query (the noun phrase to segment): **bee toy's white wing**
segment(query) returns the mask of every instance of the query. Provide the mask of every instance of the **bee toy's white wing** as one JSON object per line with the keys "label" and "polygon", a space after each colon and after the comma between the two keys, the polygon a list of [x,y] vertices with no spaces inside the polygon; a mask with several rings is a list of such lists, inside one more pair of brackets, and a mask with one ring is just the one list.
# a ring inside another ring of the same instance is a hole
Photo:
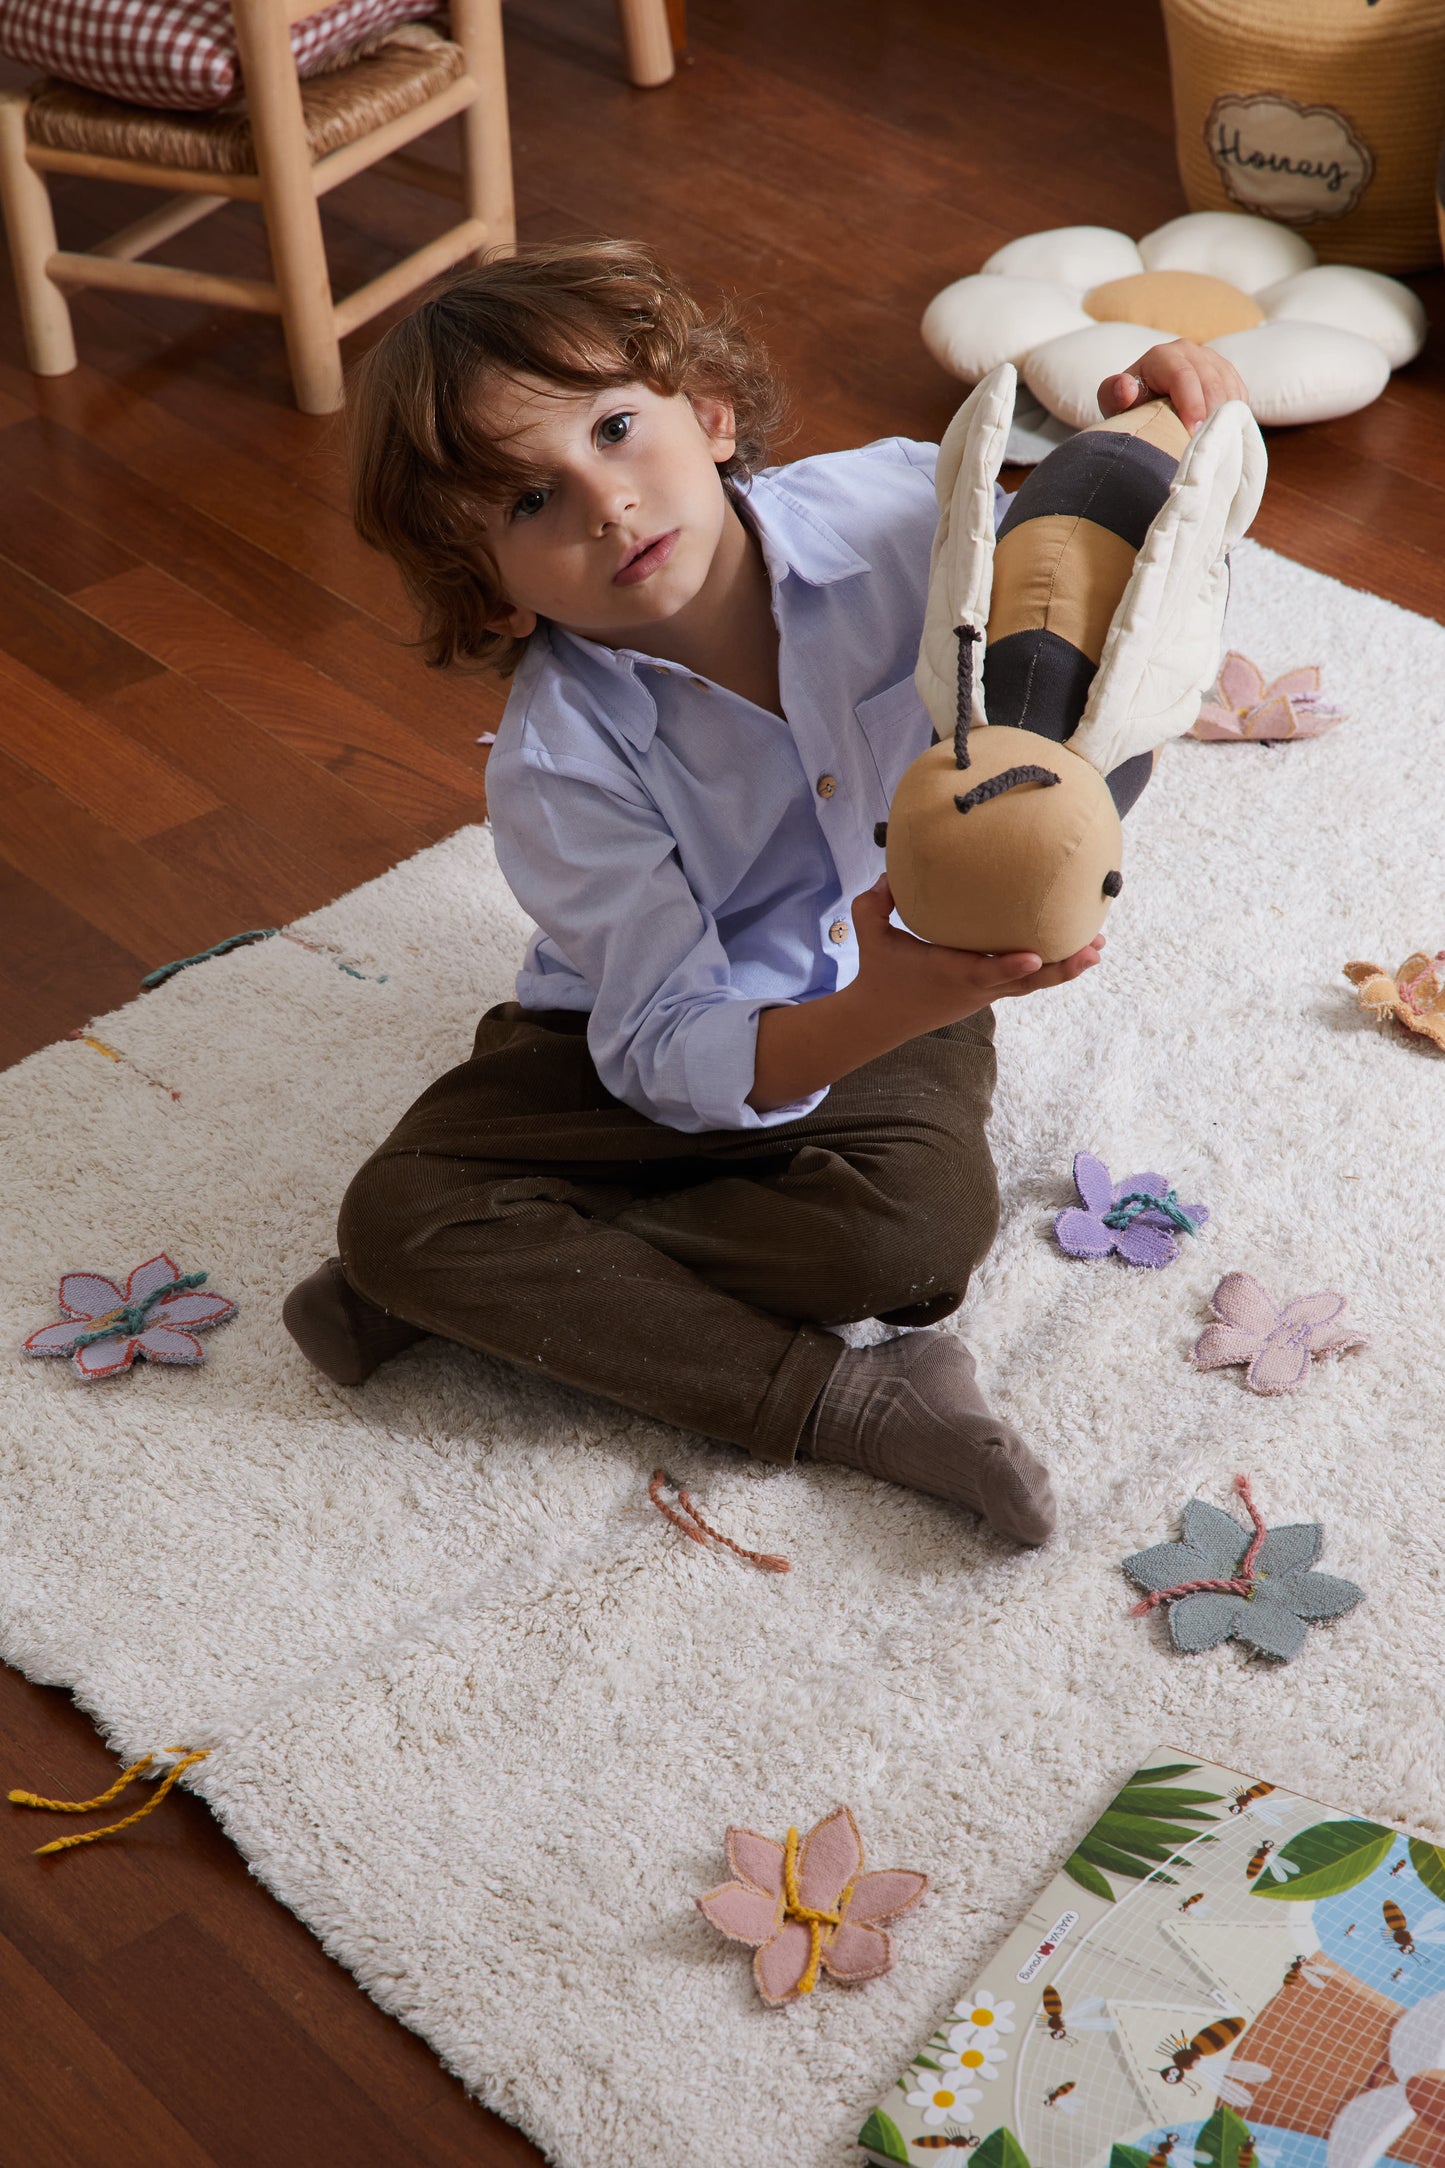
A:
{"label": "bee toy's white wing", "polygon": [[968,623],[980,633],[973,669],[973,720],[985,722],[982,686],[983,637],[991,599],[995,540],[995,483],[1003,461],[1012,420],[1017,381],[1015,367],[1005,362],[984,377],[955,415],[941,443],[935,482],[941,514],[932,549],[926,615],[914,682],[941,738],[951,738],[956,722],[958,675],[957,626]]}
{"label": "bee toy's white wing", "polygon": [[1150,526],[1108,632],[1084,713],[1070,745],[1106,776],[1131,757],[1152,751],[1190,727],[1219,666],[1228,582],[1227,552],[1245,534],[1259,507],[1268,463],[1258,426],[1245,403],[1231,400],[1212,414],[1188,446],[1167,499]]}

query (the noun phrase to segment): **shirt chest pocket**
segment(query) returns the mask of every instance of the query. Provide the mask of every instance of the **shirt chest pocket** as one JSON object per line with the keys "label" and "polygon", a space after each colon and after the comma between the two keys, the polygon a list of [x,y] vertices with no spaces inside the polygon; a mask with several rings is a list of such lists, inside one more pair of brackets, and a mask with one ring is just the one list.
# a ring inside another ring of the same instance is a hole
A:
{"label": "shirt chest pocket", "polygon": [[856,706],[855,713],[871,753],[882,793],[882,811],[886,814],[896,786],[907,766],[932,743],[932,723],[911,675]]}

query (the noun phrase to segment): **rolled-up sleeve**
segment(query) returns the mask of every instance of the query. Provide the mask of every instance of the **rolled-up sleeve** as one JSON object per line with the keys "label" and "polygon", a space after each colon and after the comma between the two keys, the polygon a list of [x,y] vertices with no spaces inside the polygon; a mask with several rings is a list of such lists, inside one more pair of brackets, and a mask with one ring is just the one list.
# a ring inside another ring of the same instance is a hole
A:
{"label": "rolled-up sleeve", "polygon": [[492,800],[492,821],[498,864],[519,903],[596,992],[588,1023],[588,1046],[602,1082],[614,1096],[660,1123],[687,1132],[772,1127],[811,1111],[826,1095],[822,1092],[761,1114],[746,1104],[754,1083],[758,1015],[779,999],[749,994],[736,985],[716,923],[694,895],[679,863],[676,843],[656,807],[620,773],[571,761],[540,764],[525,760],[508,764],[505,787]]}

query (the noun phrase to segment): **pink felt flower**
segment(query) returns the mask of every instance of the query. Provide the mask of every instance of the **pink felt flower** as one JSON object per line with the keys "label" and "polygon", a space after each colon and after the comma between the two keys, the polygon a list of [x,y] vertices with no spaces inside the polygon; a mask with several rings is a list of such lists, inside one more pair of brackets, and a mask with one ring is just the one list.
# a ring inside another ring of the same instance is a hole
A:
{"label": "pink felt flower", "polygon": [[1326,701],[1320,691],[1320,666],[1299,666],[1267,684],[1258,666],[1233,649],[1224,658],[1216,684],[1188,734],[1209,741],[1276,741],[1321,734],[1337,726],[1344,718],[1344,712]]}
{"label": "pink felt flower", "polygon": [[1297,1389],[1305,1380],[1313,1358],[1369,1345],[1369,1336],[1337,1323],[1348,1299],[1332,1290],[1301,1296],[1280,1308],[1257,1279],[1237,1271],[1222,1278],[1210,1302],[1218,1322],[1208,1327],[1196,1343],[1191,1358],[1202,1369],[1247,1363],[1246,1386],[1259,1395],[1277,1395]]}
{"label": "pink felt flower", "polygon": [[695,1899],[700,1910],[724,1935],[755,1947],[753,1970],[762,1999],[772,2005],[787,2003],[813,1990],[820,1965],[842,1984],[860,1984],[888,1972],[894,1960],[890,1938],[879,1923],[893,1919],[918,1901],[930,1885],[926,1876],[911,1870],[864,1871],[864,1849],[851,1811],[842,1805],[818,1823],[799,1844],[796,1828],[789,1831],[786,1845],[741,1827],[727,1829],[724,1849],[735,1879]]}
{"label": "pink felt flower", "polygon": [[191,1292],[208,1278],[204,1272],[181,1276],[173,1260],[162,1252],[133,1270],[124,1290],[106,1276],[83,1272],[65,1273],[59,1284],[59,1303],[64,1320],[36,1331],[23,1344],[23,1352],[35,1355],[74,1356],[76,1370],[89,1382],[128,1370],[139,1355],[161,1363],[194,1365],[204,1361],[204,1351],[194,1334],[226,1321],[235,1314],[236,1304],[223,1296]]}

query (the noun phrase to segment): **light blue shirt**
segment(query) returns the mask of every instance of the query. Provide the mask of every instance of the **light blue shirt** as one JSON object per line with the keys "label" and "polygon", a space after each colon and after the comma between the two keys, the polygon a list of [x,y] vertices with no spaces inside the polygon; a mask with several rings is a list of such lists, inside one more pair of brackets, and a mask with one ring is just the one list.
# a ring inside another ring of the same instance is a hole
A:
{"label": "light blue shirt", "polygon": [[847,985],[858,969],[850,901],[882,873],[885,855],[873,838],[904,768],[932,742],[932,725],[913,684],[936,520],[935,446],[895,438],[760,473],[738,500],[762,545],[778,628],[781,717],[673,663],[630,649],[614,649],[544,624],[527,645],[488,761],[487,790],[498,864],[537,929],[515,983],[523,1006],[589,1011],[588,1046],[604,1086],[627,1105],[681,1131],[764,1129],[812,1111],[826,1092],[760,1114],[750,1107],[760,1010],[809,1000]]}

